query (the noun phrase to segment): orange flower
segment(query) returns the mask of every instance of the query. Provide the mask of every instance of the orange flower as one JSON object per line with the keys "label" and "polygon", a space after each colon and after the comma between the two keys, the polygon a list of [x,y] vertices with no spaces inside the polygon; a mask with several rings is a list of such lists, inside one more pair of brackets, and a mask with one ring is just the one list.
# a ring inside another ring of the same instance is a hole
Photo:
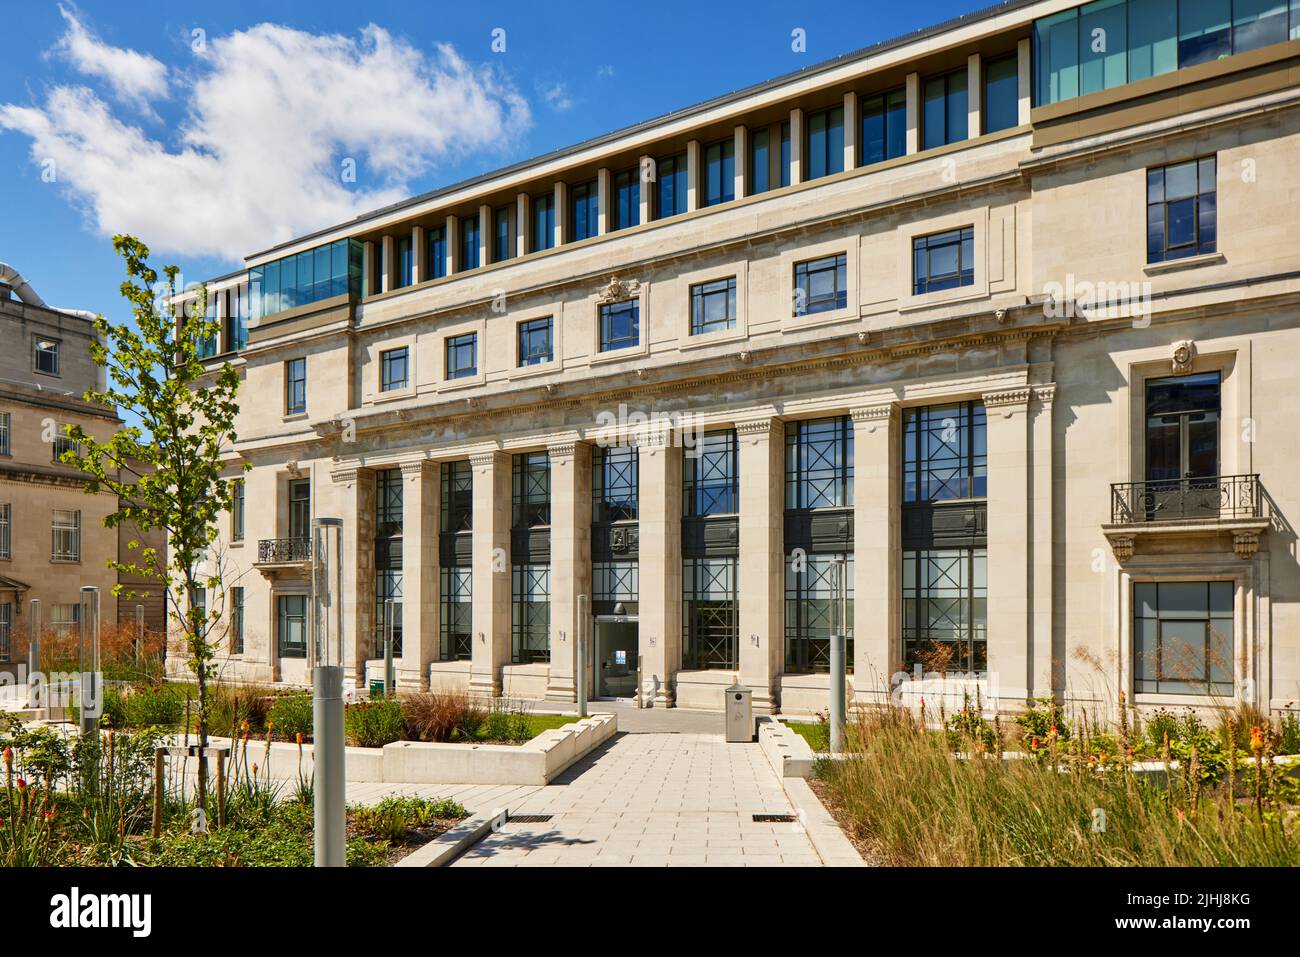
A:
{"label": "orange flower", "polygon": [[26,790],[28,785],[24,778],[20,777],[17,780],[17,785],[20,792]]}
{"label": "orange flower", "polygon": [[1264,737],[1262,727],[1257,725],[1251,728],[1250,737],[1250,745],[1252,750],[1258,753],[1264,748]]}
{"label": "orange flower", "polygon": [[303,743],[303,736],[301,732],[297,732],[295,737],[296,739],[296,743],[301,746]]}
{"label": "orange flower", "polygon": [[1031,738],[1031,750],[1038,750],[1039,746],[1039,740],[1036,735]]}
{"label": "orange flower", "polygon": [[13,757],[13,752],[11,747],[5,747],[3,754],[4,763],[7,768],[12,767]]}

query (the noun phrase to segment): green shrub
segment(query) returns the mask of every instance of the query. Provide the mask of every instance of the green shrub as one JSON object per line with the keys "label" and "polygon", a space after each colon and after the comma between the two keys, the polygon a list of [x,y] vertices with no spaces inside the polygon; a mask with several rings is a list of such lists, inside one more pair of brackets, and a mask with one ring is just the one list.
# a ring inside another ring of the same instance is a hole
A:
{"label": "green shrub", "polygon": [[1067,741],[1071,738],[1071,722],[1066,719],[1060,707],[1052,697],[1035,698],[1028,709],[1016,718],[1016,722],[1023,731],[1023,739],[1026,749],[1032,752],[1038,752],[1048,748],[1053,730],[1055,731],[1057,743]]}
{"label": "green shrub", "polygon": [[268,710],[266,719],[272,726],[274,735],[283,740],[294,740],[297,734],[302,734],[304,741],[311,741],[313,733],[313,706],[311,696],[300,694],[279,696]]}
{"label": "green shrub", "polygon": [[156,726],[172,727],[181,723],[184,715],[184,697],[175,685],[164,684],[159,686],[145,685],[136,688],[125,698],[125,725],[138,728]]}
{"label": "green shrub", "polygon": [[436,742],[447,742],[453,740],[458,733],[466,739],[474,739],[483,719],[482,707],[463,690],[447,690],[407,695],[401,699],[406,728],[405,733],[409,740]]}
{"label": "green shrub", "polygon": [[1279,724],[1279,753],[1290,755],[1300,754],[1300,714],[1293,712],[1288,712],[1282,715]]}
{"label": "green shrub", "polygon": [[373,806],[359,806],[351,809],[355,830],[359,833],[375,839],[400,842],[411,832],[438,820],[459,820],[467,815],[465,808],[451,799],[436,800],[418,797],[406,797],[393,795],[385,798]]}
{"label": "green shrub", "polygon": [[395,699],[377,699],[346,706],[344,716],[345,731],[350,742],[360,747],[382,747],[387,744],[401,740],[405,725],[401,703]]}
{"label": "green shrub", "polygon": [[530,709],[525,702],[508,698],[500,698],[493,701],[477,734],[478,739],[493,741],[523,741],[531,737]]}

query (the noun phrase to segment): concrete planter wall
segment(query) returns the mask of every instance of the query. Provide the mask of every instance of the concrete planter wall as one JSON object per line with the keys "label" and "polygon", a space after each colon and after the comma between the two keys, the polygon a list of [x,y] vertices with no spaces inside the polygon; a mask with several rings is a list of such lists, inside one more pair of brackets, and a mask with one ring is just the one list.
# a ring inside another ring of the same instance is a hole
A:
{"label": "concrete planter wall", "polygon": [[[398,741],[381,748],[347,747],[345,757],[347,780],[354,783],[431,783],[544,785],[615,734],[618,726],[615,714],[597,714],[556,729],[545,731],[522,745],[439,743]],[[250,741],[246,761],[264,771],[268,764],[271,777],[292,780],[300,773],[309,777],[313,769],[313,745],[273,742],[268,752],[265,742]],[[229,745],[228,739],[212,738],[213,745]]]}

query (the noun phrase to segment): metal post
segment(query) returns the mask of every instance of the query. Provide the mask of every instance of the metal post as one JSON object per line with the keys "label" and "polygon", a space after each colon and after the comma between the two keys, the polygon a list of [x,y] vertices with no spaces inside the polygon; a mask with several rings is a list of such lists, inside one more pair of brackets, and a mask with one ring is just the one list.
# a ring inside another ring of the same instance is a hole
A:
{"label": "metal post", "polygon": [[587,610],[587,597],[584,593],[578,596],[578,608],[579,624],[576,645],[576,682],[578,713],[578,718],[585,718],[587,714],[587,685],[586,662],[586,647],[585,634],[589,626],[590,621]]}
{"label": "metal post", "polygon": [[344,745],[342,571],[342,520],[334,518],[315,518],[313,522],[312,574],[313,714],[314,744],[314,862],[316,867],[344,867],[346,862],[345,750]]}
{"label": "metal post", "polygon": [[836,561],[835,592],[834,598],[836,613],[833,617],[834,625],[830,639],[830,672],[829,745],[831,753],[840,753],[842,749],[842,739],[845,719],[846,679],[846,663],[845,659],[847,606],[846,599],[846,564],[842,561]]}
{"label": "metal post", "polygon": [[141,664],[144,656],[144,640],[145,618],[144,607],[142,603],[137,603],[135,607],[135,622],[136,626],[135,649],[135,663],[138,668]]}
{"label": "metal post", "polygon": [[390,697],[395,691],[395,677],[393,656],[394,636],[394,603],[392,599],[385,599],[385,642],[384,665],[384,698]]}
{"label": "metal post", "polygon": [[79,695],[80,730],[83,737],[96,735],[98,731],[98,719],[100,715],[99,648],[99,589],[95,586],[83,586],[80,591],[79,665],[80,678]]}
{"label": "metal post", "polygon": [[29,702],[33,707],[39,707],[37,718],[48,718],[47,703],[45,699],[48,688],[41,666],[41,637],[42,623],[41,619],[42,607],[40,599],[32,599],[29,604],[30,636],[28,654]]}

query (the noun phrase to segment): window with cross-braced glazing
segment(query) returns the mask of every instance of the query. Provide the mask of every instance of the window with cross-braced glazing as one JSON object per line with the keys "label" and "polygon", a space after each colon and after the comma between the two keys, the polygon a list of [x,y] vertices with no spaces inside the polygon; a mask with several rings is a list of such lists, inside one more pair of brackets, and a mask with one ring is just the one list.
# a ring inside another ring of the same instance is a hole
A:
{"label": "window with cross-braced glazing", "polygon": [[550,526],[550,466],[548,453],[543,451],[513,455],[513,527],[519,529]]}
{"label": "window with cross-braced glazing", "polygon": [[786,508],[792,510],[808,510],[822,508],[845,508],[853,506],[853,441],[852,422],[846,417],[831,418],[788,423],[786,430]]}
{"label": "window with cross-braced glazing", "polygon": [[692,516],[729,515],[738,513],[738,457],[736,436],[733,430],[706,433],[699,438],[694,448],[688,450],[683,456],[684,486],[683,505],[684,515]]}
{"label": "window with cross-braced glazing", "polygon": [[690,670],[721,669],[734,669],[738,667],[737,559],[733,557],[720,558],[688,558],[683,561],[683,667]]}
{"label": "window with cross-braced glazing", "polygon": [[517,663],[550,662],[550,566],[543,564],[515,564],[512,575],[512,662]]}
{"label": "window with cross-braced glazing", "polygon": [[592,457],[593,522],[635,520],[638,515],[638,451],[635,446],[621,445],[594,449]]}
{"label": "window with cross-braced glazing", "polygon": [[905,668],[911,669],[919,664],[923,672],[981,672],[987,670],[987,551],[982,548],[934,548],[903,550],[903,651]]}
{"label": "window with cross-braced glazing", "polygon": [[850,553],[792,555],[787,558],[785,580],[785,626],[786,642],[785,669],[787,673],[813,673],[830,671],[830,643],[832,635],[842,632],[846,638],[845,662],[850,673],[853,667],[853,577],[854,559]]}
{"label": "window with cross-braced glazing", "polygon": [[391,600],[393,604],[392,638],[394,657],[401,657],[402,644],[403,528],[403,484],[400,468],[379,470],[375,475],[376,495],[375,547],[375,598],[376,604],[374,650],[375,658],[383,656],[388,633],[387,602]]}
{"label": "window with cross-braced glazing", "polygon": [[987,495],[987,424],[985,408],[980,402],[962,402],[906,410],[904,417],[904,502],[919,503],[961,499],[982,498]]}
{"label": "window with cross-braced glazing", "polygon": [[468,660],[472,658],[472,574],[470,566],[448,566],[440,569],[440,589],[441,603],[439,656],[441,660]]}
{"label": "window with cross-braced glazing", "polygon": [[593,602],[636,602],[639,597],[639,569],[637,561],[607,561],[592,563],[592,577]]}
{"label": "window with cross-braced glazing", "polygon": [[472,489],[473,479],[471,463],[466,459],[441,463],[441,532],[448,533],[467,531],[472,530]]}

